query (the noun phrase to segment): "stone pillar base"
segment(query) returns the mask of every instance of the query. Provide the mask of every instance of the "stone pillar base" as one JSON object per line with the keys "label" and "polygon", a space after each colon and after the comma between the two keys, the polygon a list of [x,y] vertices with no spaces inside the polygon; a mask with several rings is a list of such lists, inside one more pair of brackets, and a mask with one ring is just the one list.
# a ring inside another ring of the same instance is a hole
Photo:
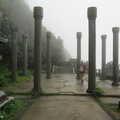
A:
{"label": "stone pillar base", "polygon": [[87,89],[86,92],[89,93],[93,93],[93,90],[89,89]]}
{"label": "stone pillar base", "polygon": [[51,79],[53,77],[46,76],[46,79]]}
{"label": "stone pillar base", "polygon": [[112,83],[112,86],[119,86],[119,83]]}
{"label": "stone pillar base", "polygon": [[80,78],[78,77],[75,78],[78,80],[80,80]]}

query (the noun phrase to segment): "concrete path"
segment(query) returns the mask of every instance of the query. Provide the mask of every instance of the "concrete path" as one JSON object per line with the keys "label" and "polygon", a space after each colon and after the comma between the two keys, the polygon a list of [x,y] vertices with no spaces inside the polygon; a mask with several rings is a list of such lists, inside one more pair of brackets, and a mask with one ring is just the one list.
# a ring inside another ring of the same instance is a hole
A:
{"label": "concrete path", "polygon": [[[88,87],[88,77],[86,74],[84,78],[84,83],[80,82],[82,81],[76,79],[76,74],[53,74],[52,77],[52,79],[45,79],[46,76],[44,75],[42,75],[41,84],[42,90],[46,93],[50,93],[67,94],[89,94],[87,93],[86,92],[86,91]],[[97,86],[103,89],[105,93],[105,95],[115,95],[120,96],[120,86],[113,86],[111,85],[112,81],[108,80],[99,80],[98,76],[97,78],[96,76],[96,82]],[[30,92],[32,90],[33,86],[33,78],[25,82],[20,83],[14,86],[13,87],[13,91],[16,92]],[[7,91],[9,87],[5,88],[2,88],[3,91]]]}
{"label": "concrete path", "polygon": [[20,120],[111,120],[111,119],[101,108],[94,100],[92,97],[84,96],[80,97],[82,96],[50,96],[46,97],[40,97],[38,100],[38,102],[35,102],[29,109],[21,118]]}
{"label": "concrete path", "polygon": [[[111,120],[111,119],[101,108],[95,101],[92,97],[84,96],[79,96],[82,95],[87,95],[86,91],[88,87],[88,78],[86,74],[84,78],[84,83],[83,83],[79,80],[76,79],[76,74],[53,74],[52,77],[52,79],[45,79],[46,75],[42,75],[41,84],[42,90],[46,93],[57,93],[61,96],[54,96],[42,97],[38,98],[37,102],[35,102],[21,118],[20,120]],[[102,88],[104,91],[106,96],[107,95],[120,96],[120,86],[114,87],[115,86],[111,86],[112,81],[106,80],[107,81],[100,80],[97,78],[96,77],[96,82],[97,86]],[[17,84],[18,85],[13,86],[13,91],[16,92],[29,92],[32,90],[33,86],[33,78],[25,82]],[[118,103],[120,100],[119,98],[115,99],[117,98],[101,98],[102,101],[106,103]],[[8,88],[4,88],[3,91],[6,91],[7,89]],[[75,94],[80,95],[78,96],[72,96]]]}

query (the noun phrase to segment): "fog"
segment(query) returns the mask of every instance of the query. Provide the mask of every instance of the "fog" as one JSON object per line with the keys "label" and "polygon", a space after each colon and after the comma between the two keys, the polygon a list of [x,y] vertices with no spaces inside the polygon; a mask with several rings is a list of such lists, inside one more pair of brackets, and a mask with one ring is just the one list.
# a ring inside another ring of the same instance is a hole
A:
{"label": "fog", "polygon": [[39,6],[43,7],[44,14],[43,21],[43,25],[47,27],[47,29],[54,33],[56,36],[60,36],[64,41],[64,47],[68,50],[72,57],[72,58],[76,58],[77,54],[77,45],[76,32],[82,32],[82,37],[81,41],[82,47],[81,59],[85,61],[89,60],[88,59],[88,23],[87,12],[87,8],[92,6],[97,7],[96,29],[96,66],[97,68],[101,68],[101,43],[102,43],[101,39],[101,35],[105,34],[107,35],[106,44],[106,62],[111,61],[112,61],[113,57],[113,38],[112,27],[119,27],[120,25],[120,14],[119,16],[120,8],[120,1],[118,0],[25,0],[28,4],[29,6],[32,11],[34,6]]}

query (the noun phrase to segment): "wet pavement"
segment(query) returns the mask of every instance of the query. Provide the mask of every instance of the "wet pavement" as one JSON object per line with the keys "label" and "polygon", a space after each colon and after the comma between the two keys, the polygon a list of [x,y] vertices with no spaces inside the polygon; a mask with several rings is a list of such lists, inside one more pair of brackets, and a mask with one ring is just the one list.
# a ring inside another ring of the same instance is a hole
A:
{"label": "wet pavement", "polygon": [[80,97],[82,96],[50,96],[46,97],[41,97],[38,99],[39,101],[34,103],[28,110],[20,119],[21,120],[111,120],[111,119],[101,108],[95,101],[92,97],[84,96]]}
{"label": "wet pavement", "polygon": [[[53,74],[51,79],[45,79],[47,75],[42,75],[41,84],[42,90],[46,93],[54,94],[55,93],[60,95],[58,96],[42,96],[38,98],[37,97],[37,102],[33,103],[32,105],[20,119],[21,120],[68,120],[66,119],[73,120],[111,120],[111,119],[102,109],[90,95],[89,97],[89,93],[85,93],[88,87],[88,77],[89,76],[85,75],[83,84],[80,80],[76,80],[76,74]],[[119,98],[115,98],[115,96],[120,96],[120,87],[118,86],[116,87],[111,85],[112,81],[106,80],[101,80],[100,81],[98,77],[96,77],[96,82],[97,86],[103,89],[105,93],[105,95],[112,96],[114,97],[102,97],[101,100],[102,101],[106,103],[118,103],[120,100]],[[33,78],[31,78],[31,79],[25,82],[19,83],[17,85],[13,86],[13,91],[17,93],[24,93],[28,92],[28,93],[32,90],[33,86]],[[78,95],[79,96],[74,96],[74,95]],[[4,89],[4,91],[6,90],[8,89]]]}
{"label": "wet pavement", "polygon": [[[46,79],[46,77],[43,73],[42,75],[41,82],[41,86],[42,90],[46,93],[50,93],[65,94],[78,94],[82,95],[81,94],[85,95],[88,94],[86,91],[88,87],[88,77],[89,76],[85,75],[83,84],[79,79],[78,81],[76,78],[76,74],[53,74],[51,79]],[[98,76],[97,78],[96,76],[96,82],[97,86],[103,89],[106,96],[107,95],[120,96],[120,86],[112,86],[112,81],[108,80],[99,80]],[[18,92],[24,93],[29,92],[33,89],[33,78],[31,78],[31,79],[25,82],[19,83],[16,85],[12,87],[13,91],[17,93]],[[3,88],[3,91],[7,91],[9,88],[8,86],[7,88]]]}

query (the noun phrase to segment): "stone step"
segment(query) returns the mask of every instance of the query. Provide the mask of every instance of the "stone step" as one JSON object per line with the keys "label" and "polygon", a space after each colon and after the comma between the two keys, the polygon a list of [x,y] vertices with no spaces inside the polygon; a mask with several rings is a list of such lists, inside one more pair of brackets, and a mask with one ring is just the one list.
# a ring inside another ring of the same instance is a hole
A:
{"label": "stone step", "polygon": [[5,93],[2,91],[0,91],[0,109],[2,107],[10,101],[14,99],[14,97],[7,97]]}
{"label": "stone step", "polygon": [[63,66],[56,72],[59,73],[72,73],[72,68],[69,66]]}

